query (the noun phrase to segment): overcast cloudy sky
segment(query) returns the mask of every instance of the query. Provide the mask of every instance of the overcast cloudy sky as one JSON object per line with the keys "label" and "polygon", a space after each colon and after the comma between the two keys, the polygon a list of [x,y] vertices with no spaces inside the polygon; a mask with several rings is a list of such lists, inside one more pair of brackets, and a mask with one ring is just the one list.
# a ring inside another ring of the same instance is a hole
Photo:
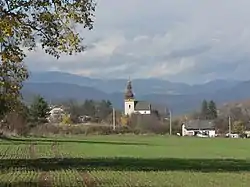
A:
{"label": "overcast cloudy sky", "polygon": [[63,57],[59,61],[39,51],[29,54],[27,61],[29,68],[34,71],[56,70],[78,74],[86,76],[113,78],[124,77],[141,78],[156,77],[178,82],[197,83],[215,79],[250,79],[250,0],[157,0],[99,0],[97,5],[95,28],[90,32],[84,31],[85,41],[88,46],[88,50],[80,55]]}

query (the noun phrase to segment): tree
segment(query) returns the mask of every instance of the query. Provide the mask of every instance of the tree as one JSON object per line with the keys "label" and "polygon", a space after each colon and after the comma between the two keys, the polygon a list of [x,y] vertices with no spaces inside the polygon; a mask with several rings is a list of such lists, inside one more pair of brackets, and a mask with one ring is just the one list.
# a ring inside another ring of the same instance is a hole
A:
{"label": "tree", "polygon": [[102,101],[98,103],[96,109],[95,108],[96,112],[96,117],[97,117],[101,120],[105,120],[109,115],[110,114],[112,113],[112,104],[109,100],[105,101],[107,100],[102,100]]}
{"label": "tree", "polygon": [[17,103],[13,109],[13,111],[7,113],[3,121],[3,124],[1,124],[1,130],[6,131],[14,132],[18,134],[22,134],[26,132],[27,132],[28,128],[27,124],[29,115],[29,109],[24,103],[20,102],[18,103]]}
{"label": "tree", "polygon": [[120,117],[121,125],[125,125],[123,126],[128,125],[128,123],[129,117],[125,115],[124,115]]}
{"label": "tree", "polygon": [[247,109],[242,108],[244,107],[235,106],[231,108],[230,107],[229,115],[230,115],[232,119],[237,120],[241,120],[247,123],[249,121],[249,117],[247,113],[246,113],[243,111]]}
{"label": "tree", "polygon": [[22,82],[28,78],[28,72],[23,63],[26,56],[25,51],[26,49],[30,51],[34,50],[38,46],[35,44],[39,44],[45,52],[57,58],[59,58],[62,53],[70,55],[84,51],[85,47],[82,43],[83,38],[79,34],[77,31],[80,25],[91,30],[93,27],[93,21],[96,4],[93,0],[12,0],[4,0],[0,2],[0,55],[1,59],[0,72],[0,115],[2,116],[14,106],[20,95],[20,90],[22,86]]}
{"label": "tree", "polygon": [[63,114],[62,120],[62,124],[68,125],[66,124],[72,124],[72,121],[70,115],[66,114],[64,116]]}
{"label": "tree", "polygon": [[172,133],[175,134],[180,133],[182,130],[182,122],[178,117],[176,120],[175,118],[172,122]]}
{"label": "tree", "polygon": [[[20,101],[20,90],[22,86],[22,83],[28,76],[27,72],[24,66],[20,63],[16,63],[12,61],[6,62],[0,60],[1,64],[0,65],[0,119],[3,119],[5,115],[9,112],[14,110],[16,105],[18,105]],[[0,51],[0,55],[1,57],[1,53]]]}
{"label": "tree", "polygon": [[81,108],[78,103],[74,100],[69,100],[66,105],[67,105],[67,113],[71,114],[70,115],[70,119],[72,122],[73,123],[77,123],[79,122],[79,118],[82,112]]}
{"label": "tree", "polygon": [[96,115],[96,103],[92,100],[85,100],[84,104],[82,106],[83,110],[83,114],[86,115],[93,117],[97,116]]}
{"label": "tree", "polygon": [[44,99],[44,98],[40,96],[36,96],[31,106],[30,107],[30,121],[34,123],[43,123],[47,121],[47,117],[49,116],[49,110],[50,112],[48,104]]}
{"label": "tree", "polygon": [[208,117],[207,115],[208,119],[216,119],[218,117],[217,112],[217,108],[215,102],[212,100],[211,100],[208,105]]}
{"label": "tree", "polygon": [[245,130],[245,126],[244,122],[239,120],[240,121],[235,121],[233,124],[233,129],[232,127],[233,132],[239,134],[243,134]]}
{"label": "tree", "polygon": [[208,117],[209,110],[208,109],[208,104],[206,100],[203,100],[201,110],[201,118],[203,119],[207,119]]}
{"label": "tree", "polygon": [[150,133],[165,134],[169,132],[169,125],[164,122],[163,122],[155,115],[148,115],[136,114],[132,114],[129,118],[128,122],[128,126],[133,129],[141,132],[142,133]]}
{"label": "tree", "polygon": [[229,127],[228,126],[228,118],[223,116],[222,116],[220,117],[219,117],[214,120],[215,124],[215,128],[217,129],[217,133],[225,133],[227,132]]}

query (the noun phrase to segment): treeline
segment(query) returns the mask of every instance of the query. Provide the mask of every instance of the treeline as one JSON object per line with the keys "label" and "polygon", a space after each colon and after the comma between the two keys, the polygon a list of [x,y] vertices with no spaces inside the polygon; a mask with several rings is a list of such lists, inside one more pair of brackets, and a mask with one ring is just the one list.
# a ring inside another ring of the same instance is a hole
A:
{"label": "treeline", "polygon": [[[20,101],[16,104],[14,109],[10,111],[1,112],[0,128],[2,134],[7,132],[17,134],[26,134],[33,128],[52,122],[56,123],[69,124],[74,124],[83,122],[83,118],[87,116],[87,121],[92,122],[98,123],[105,122],[110,123],[112,117],[112,113],[113,107],[111,102],[107,100],[97,101],[90,100],[86,100],[82,105],[72,100],[67,101],[62,103],[54,107],[62,108],[62,110],[53,115],[49,112],[54,108],[49,106],[48,102],[42,97],[38,95],[34,98],[33,102],[29,105],[27,105]],[[3,110],[3,108],[0,109]]]}
{"label": "treeline", "polygon": [[70,119],[72,123],[79,123],[84,121],[84,120],[92,122],[99,123],[104,122],[108,120],[107,118],[112,114],[113,107],[111,102],[108,100],[95,101],[93,100],[84,100],[86,101],[82,104],[79,104],[79,103],[73,100],[68,100],[70,101],[63,102],[62,105],[64,108],[66,113],[70,114]]}
{"label": "treeline", "polygon": [[[115,118],[113,118],[113,107],[111,102],[107,100],[97,101],[91,100],[87,100],[83,103],[79,103],[73,100],[66,101],[58,104],[54,107],[59,110],[53,116],[51,112],[52,109],[43,97],[37,95],[34,99],[31,105],[26,105],[21,102],[19,106],[15,111],[8,113],[1,123],[2,134],[12,133],[22,135],[26,135],[28,134],[45,136],[49,134],[102,134],[125,133],[130,133],[139,134],[144,133],[167,134],[170,130],[170,120],[157,112],[153,112],[152,115],[145,115],[135,114],[129,117],[124,115],[123,116],[121,111],[115,111]],[[181,128],[180,121],[172,121],[172,132],[175,133],[180,132]],[[87,125],[84,125],[83,122],[91,122]],[[115,127],[113,126],[113,122],[115,122]]]}
{"label": "treeline", "polygon": [[[42,125],[37,128],[32,129],[30,133],[31,135],[46,136],[49,134],[59,134],[63,135],[68,134],[82,134],[86,135],[91,134],[101,135],[116,134],[129,134],[127,133],[134,134],[169,134],[170,130],[170,122],[168,119],[162,118],[158,115],[154,113],[152,115],[148,115],[134,114],[131,116],[117,115],[116,112],[115,125],[113,127],[112,120],[112,116],[110,117],[111,121],[103,124],[99,123],[91,123],[87,125],[82,124],[72,125],[56,125],[55,123]],[[181,121],[177,120],[172,120],[172,134],[175,134],[181,131]]]}
{"label": "treeline", "polygon": [[[124,133],[145,133],[168,134],[170,131],[170,120],[169,116],[162,115],[154,111],[151,115],[146,115],[134,114],[130,117],[122,115],[121,111],[115,111],[115,118],[113,118],[113,107],[111,102],[107,100],[97,101],[91,100],[87,100],[82,103],[77,102],[73,100],[69,100],[61,103],[57,103],[57,108],[63,108],[62,112],[54,115],[50,114],[51,108],[44,98],[37,96],[30,105],[26,105],[22,102],[16,103],[15,108],[10,112],[6,113],[1,119],[1,129],[2,133],[11,133],[24,135],[33,132],[36,134],[42,133],[43,135],[47,133],[58,134],[82,134],[96,133],[99,134]],[[196,119],[203,120],[212,120],[215,122],[217,133],[224,133],[228,132],[229,117],[230,115],[232,127],[231,125],[232,132],[239,133],[244,131],[249,126],[250,116],[250,110],[246,109],[241,106],[230,107],[224,111],[218,112],[216,104],[213,100],[203,100],[199,111],[191,116],[188,120]],[[187,118],[174,118],[172,121],[172,135],[181,132],[181,125]],[[84,125],[83,122],[90,122],[90,125]],[[114,130],[113,122],[115,122],[115,128]]]}

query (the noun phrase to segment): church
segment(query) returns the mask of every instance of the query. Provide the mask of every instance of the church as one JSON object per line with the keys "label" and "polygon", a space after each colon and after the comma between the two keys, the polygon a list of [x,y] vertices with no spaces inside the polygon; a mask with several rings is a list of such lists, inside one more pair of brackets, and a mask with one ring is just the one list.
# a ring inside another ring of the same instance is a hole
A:
{"label": "church", "polygon": [[125,115],[130,115],[134,113],[146,115],[150,115],[152,112],[152,105],[149,103],[145,101],[136,101],[132,90],[132,84],[130,79],[127,84],[126,90],[125,93],[124,107],[124,111]]}

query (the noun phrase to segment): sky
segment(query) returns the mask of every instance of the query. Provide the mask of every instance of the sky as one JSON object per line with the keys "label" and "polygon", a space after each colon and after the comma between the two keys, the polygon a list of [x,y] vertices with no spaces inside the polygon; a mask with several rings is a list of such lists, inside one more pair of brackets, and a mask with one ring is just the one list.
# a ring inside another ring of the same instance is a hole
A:
{"label": "sky", "polygon": [[216,79],[229,79],[246,80],[250,79],[250,4],[250,0],[154,0],[128,0],[124,1],[118,0],[97,0],[97,6],[94,27],[93,31],[87,31],[80,27],[79,30],[84,37],[84,44],[88,47],[86,51],[80,54],[71,56],[63,56],[58,60],[46,54],[39,49],[33,52],[29,53],[26,62],[31,71],[62,71],[89,77],[112,78],[149,78],[151,77],[163,79],[175,82],[196,83],[200,83],[210,81]]}

